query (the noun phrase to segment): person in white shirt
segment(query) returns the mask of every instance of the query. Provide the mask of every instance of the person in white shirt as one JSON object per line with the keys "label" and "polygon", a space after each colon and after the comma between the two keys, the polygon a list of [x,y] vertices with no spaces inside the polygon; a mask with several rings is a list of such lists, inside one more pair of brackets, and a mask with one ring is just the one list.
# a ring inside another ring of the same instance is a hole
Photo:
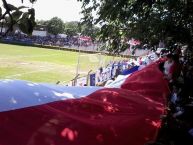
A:
{"label": "person in white shirt", "polygon": [[167,78],[171,78],[170,69],[174,63],[173,58],[172,60],[172,56],[173,55],[169,54],[167,56],[167,61],[165,61],[164,66],[164,74],[165,74]]}

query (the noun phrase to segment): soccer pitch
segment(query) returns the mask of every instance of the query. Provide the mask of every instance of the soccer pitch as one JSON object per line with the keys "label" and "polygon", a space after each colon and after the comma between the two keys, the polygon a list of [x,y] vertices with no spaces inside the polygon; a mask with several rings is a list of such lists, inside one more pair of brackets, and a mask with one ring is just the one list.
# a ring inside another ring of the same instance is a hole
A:
{"label": "soccer pitch", "polygon": [[[79,53],[75,52],[58,50],[39,48],[37,47],[21,46],[4,44],[0,44],[0,79],[9,79],[26,80],[36,82],[56,83],[57,81],[66,82],[70,81],[75,77]],[[116,59],[122,59],[120,58],[114,58],[110,56],[106,56],[98,54],[92,54],[80,53],[79,72],[80,76],[85,76],[91,69],[94,73],[100,66],[103,66],[111,60]]]}

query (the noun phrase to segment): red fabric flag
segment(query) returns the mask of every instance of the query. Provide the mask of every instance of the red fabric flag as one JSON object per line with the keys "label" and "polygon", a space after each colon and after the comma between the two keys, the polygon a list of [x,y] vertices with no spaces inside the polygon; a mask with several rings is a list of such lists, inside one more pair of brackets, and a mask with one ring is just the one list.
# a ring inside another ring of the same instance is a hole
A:
{"label": "red fabric flag", "polygon": [[161,73],[158,69],[156,63],[146,68],[131,75],[122,86],[122,88],[118,89],[112,88],[99,90],[84,98],[59,101],[46,104],[26,108],[3,112],[0,112],[0,145],[143,145],[148,141],[155,140],[161,122],[160,117],[164,112],[165,102],[166,97],[169,91]]}

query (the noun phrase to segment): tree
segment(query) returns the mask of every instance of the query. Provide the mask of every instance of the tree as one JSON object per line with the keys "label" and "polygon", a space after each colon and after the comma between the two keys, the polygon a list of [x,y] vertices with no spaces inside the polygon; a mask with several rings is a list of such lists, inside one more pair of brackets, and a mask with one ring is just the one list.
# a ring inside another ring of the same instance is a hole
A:
{"label": "tree", "polygon": [[93,40],[97,39],[97,36],[100,30],[100,28],[94,25],[90,25],[82,24],[81,27],[81,34],[86,36],[90,36]]}
{"label": "tree", "polygon": [[36,20],[36,24],[39,25],[47,26],[49,21],[47,20]]}
{"label": "tree", "polygon": [[97,27],[92,24],[77,22],[79,21],[72,21],[70,22],[66,22],[65,25],[65,33],[69,36],[73,36],[81,33],[81,35],[89,36],[93,38],[94,40],[97,36],[97,32],[98,33],[100,28]]}
{"label": "tree", "polygon": [[69,36],[73,36],[79,34],[77,33],[81,33],[80,27],[80,23],[77,21],[73,21],[69,22],[66,22],[65,25],[65,33]]}
{"label": "tree", "polygon": [[63,21],[59,18],[57,17],[53,17],[52,19],[48,21],[47,28],[49,33],[56,35],[64,32],[64,25]]}
{"label": "tree", "polygon": [[[189,47],[193,47],[193,1],[191,0],[129,0],[78,0],[82,2],[82,12],[84,16],[84,22],[91,22],[94,24],[101,24],[100,39],[108,43],[109,51],[113,51],[117,50],[118,52],[128,48],[127,39],[132,38],[139,39],[143,43],[147,43],[152,46],[158,43],[160,40],[164,40],[168,44],[178,42],[189,45]],[[94,10],[96,14],[94,18],[93,14]]]}
{"label": "tree", "polygon": [[[0,7],[0,25],[1,29],[6,26],[8,28],[5,34],[0,34],[1,37],[5,36],[7,33],[13,30],[13,26],[16,25],[18,25],[21,31],[27,34],[32,34],[33,29],[36,24],[35,21],[35,10],[32,8],[26,7],[24,6],[16,7],[13,5],[9,3],[8,4],[6,0],[2,0],[3,5],[4,6]],[[37,0],[28,0],[32,3],[33,3]],[[20,1],[23,3],[23,0]]]}

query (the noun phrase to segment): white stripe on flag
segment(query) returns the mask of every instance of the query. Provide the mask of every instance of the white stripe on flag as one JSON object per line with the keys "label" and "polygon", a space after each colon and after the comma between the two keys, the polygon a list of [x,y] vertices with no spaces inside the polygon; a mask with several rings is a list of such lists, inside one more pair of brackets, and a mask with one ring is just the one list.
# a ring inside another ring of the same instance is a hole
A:
{"label": "white stripe on flag", "polygon": [[69,87],[57,85],[45,84],[31,83],[31,82],[15,80],[1,80],[0,83],[0,93],[1,91],[0,98],[1,101],[0,106],[0,112],[28,107],[50,103],[56,101],[70,99],[79,98],[87,96],[92,93],[102,88],[100,87]]}

